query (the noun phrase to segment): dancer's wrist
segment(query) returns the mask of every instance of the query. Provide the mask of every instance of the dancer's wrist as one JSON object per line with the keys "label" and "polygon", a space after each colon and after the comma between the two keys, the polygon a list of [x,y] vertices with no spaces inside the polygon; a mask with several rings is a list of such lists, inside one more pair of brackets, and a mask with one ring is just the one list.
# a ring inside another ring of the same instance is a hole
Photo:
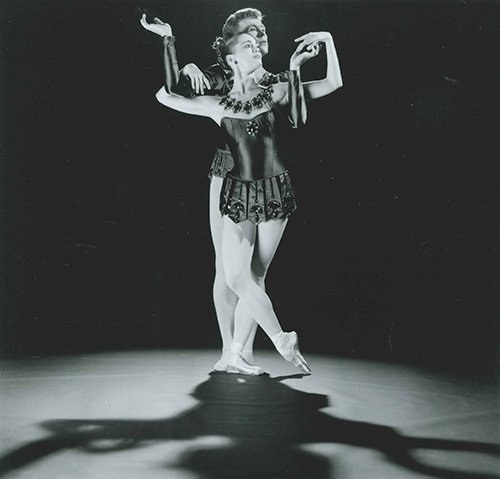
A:
{"label": "dancer's wrist", "polygon": [[163,35],[162,38],[165,46],[170,46],[175,44],[175,36],[173,35]]}

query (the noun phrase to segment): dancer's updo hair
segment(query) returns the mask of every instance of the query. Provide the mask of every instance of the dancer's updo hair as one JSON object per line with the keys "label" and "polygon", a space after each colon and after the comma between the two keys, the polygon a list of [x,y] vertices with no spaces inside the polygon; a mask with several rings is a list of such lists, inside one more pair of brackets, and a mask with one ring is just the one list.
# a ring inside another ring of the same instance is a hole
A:
{"label": "dancer's updo hair", "polygon": [[225,69],[229,69],[225,61],[225,56],[222,52],[225,47],[225,43],[222,37],[218,36],[215,40],[212,45],[212,48],[215,50],[217,58],[217,63],[223,67]]}
{"label": "dancer's updo hair", "polygon": [[238,33],[232,37],[225,40],[221,37],[216,37],[215,41],[213,42],[212,47],[216,52],[217,57],[217,61],[222,67],[224,69],[231,72],[231,69],[225,60],[226,56],[232,52],[232,47],[235,42],[239,36],[244,33]]}
{"label": "dancer's updo hair", "polygon": [[263,15],[258,9],[252,8],[245,8],[237,11],[229,16],[226,20],[222,29],[222,37],[217,37],[211,47],[216,51],[217,57],[217,61],[226,71],[231,71],[225,60],[227,54],[231,53],[230,46],[234,40],[243,32],[239,32],[239,23],[246,18],[254,18],[262,21]]}

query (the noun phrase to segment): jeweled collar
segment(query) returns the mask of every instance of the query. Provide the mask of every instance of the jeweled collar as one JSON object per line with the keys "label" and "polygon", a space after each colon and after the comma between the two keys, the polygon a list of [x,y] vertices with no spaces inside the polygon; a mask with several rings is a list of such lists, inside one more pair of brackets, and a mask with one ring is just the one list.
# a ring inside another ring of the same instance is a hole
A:
{"label": "jeweled collar", "polygon": [[222,97],[219,104],[224,106],[224,109],[231,109],[234,113],[238,113],[242,111],[247,114],[251,113],[255,109],[260,109],[266,103],[272,100],[272,95],[274,90],[272,85],[266,87],[253,98],[253,99],[243,102],[230,97],[229,94]]}

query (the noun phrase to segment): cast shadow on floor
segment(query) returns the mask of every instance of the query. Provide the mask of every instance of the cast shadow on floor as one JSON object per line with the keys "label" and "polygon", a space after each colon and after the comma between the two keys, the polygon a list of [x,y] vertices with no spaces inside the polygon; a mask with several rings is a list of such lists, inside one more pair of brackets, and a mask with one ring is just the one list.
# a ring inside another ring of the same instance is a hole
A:
{"label": "cast shadow on floor", "polygon": [[70,449],[76,449],[89,454],[102,454],[148,446],[153,443],[171,440],[186,440],[208,436],[223,436],[231,441],[222,446],[193,449],[188,448],[171,467],[182,468],[209,479],[281,479],[285,477],[292,479],[314,478],[321,479],[335,478],[334,461],[299,447],[314,443],[331,443],[353,445],[380,451],[388,461],[416,472],[439,478],[460,479],[492,479],[498,476],[475,471],[465,472],[424,464],[410,453],[418,448],[445,451],[463,451],[488,454],[498,454],[498,447],[493,444],[442,439],[407,437],[398,433],[395,429],[375,424],[339,419],[320,411],[329,405],[327,396],[298,391],[282,383],[283,379],[301,379],[301,375],[272,378],[268,376],[245,376],[222,373],[210,373],[208,380],[198,385],[191,395],[200,402],[196,406],[174,417],[155,420],[49,420],[40,425],[52,434],[47,437],[24,445],[0,457],[0,476],[22,468],[51,455]]}

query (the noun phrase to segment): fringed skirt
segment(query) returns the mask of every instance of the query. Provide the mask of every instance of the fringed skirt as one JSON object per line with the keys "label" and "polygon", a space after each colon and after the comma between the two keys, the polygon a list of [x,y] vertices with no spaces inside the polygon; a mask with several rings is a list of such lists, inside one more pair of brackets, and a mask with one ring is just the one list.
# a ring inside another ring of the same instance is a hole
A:
{"label": "fringed skirt", "polygon": [[223,183],[220,200],[220,210],[222,215],[227,215],[236,223],[249,220],[256,224],[264,221],[284,219],[291,215],[297,209],[295,195],[289,174],[286,171],[278,175],[268,178],[252,181],[245,181],[227,175]]}
{"label": "fringed skirt", "polygon": [[232,170],[234,166],[234,160],[231,153],[230,149],[226,145],[226,149],[217,149],[213,159],[211,167],[209,173],[209,179],[211,180],[213,176],[221,178],[225,178],[228,172]]}

